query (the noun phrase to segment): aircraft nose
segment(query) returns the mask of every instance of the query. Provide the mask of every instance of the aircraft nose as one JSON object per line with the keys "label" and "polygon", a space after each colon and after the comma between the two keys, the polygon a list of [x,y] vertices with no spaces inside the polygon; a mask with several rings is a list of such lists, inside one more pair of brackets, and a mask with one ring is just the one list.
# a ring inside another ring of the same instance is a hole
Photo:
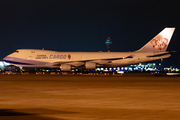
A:
{"label": "aircraft nose", "polygon": [[5,60],[9,60],[11,59],[7,56],[3,58],[4,62]]}
{"label": "aircraft nose", "polygon": [[7,60],[7,56],[3,58],[3,60]]}

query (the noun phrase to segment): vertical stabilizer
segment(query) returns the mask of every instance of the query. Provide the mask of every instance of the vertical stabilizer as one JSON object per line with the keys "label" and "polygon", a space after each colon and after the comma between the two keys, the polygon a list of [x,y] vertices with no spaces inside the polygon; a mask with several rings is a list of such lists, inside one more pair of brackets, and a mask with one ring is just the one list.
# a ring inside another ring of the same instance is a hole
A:
{"label": "vertical stabilizer", "polygon": [[163,30],[151,40],[145,45],[140,49],[137,51],[146,52],[154,52],[152,51],[157,52],[155,51],[159,52],[163,52],[166,51],[167,48],[172,36],[175,29],[176,28],[166,28]]}

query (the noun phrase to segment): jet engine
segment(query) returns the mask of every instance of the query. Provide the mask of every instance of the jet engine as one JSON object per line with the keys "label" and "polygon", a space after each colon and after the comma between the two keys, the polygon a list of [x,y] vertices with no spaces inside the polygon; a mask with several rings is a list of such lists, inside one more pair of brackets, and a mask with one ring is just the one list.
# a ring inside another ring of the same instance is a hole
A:
{"label": "jet engine", "polygon": [[85,68],[88,69],[96,69],[96,63],[90,62],[86,62],[85,64]]}
{"label": "jet engine", "polygon": [[71,65],[65,64],[61,64],[60,68],[62,72],[63,71],[71,71]]}

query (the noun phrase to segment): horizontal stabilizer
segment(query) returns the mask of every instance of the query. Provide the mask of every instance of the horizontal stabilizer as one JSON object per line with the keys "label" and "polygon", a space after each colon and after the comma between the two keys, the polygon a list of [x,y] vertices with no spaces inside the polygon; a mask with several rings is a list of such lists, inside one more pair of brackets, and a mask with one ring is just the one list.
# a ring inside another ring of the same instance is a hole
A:
{"label": "horizontal stabilizer", "polygon": [[169,54],[175,53],[177,51],[170,51],[170,52],[159,54],[147,56],[148,57],[158,57]]}

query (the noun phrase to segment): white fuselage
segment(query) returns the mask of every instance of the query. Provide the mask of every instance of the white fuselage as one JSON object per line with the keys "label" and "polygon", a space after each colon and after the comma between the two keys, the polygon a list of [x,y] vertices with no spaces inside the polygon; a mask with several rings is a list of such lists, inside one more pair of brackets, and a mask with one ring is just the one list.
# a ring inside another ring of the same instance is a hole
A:
{"label": "white fuselage", "polygon": [[[43,68],[47,67],[52,68],[59,68],[61,64],[66,64],[74,66],[80,66],[88,62],[96,63],[103,66],[104,67],[114,67],[127,66],[133,64],[155,60],[169,57],[170,55],[171,54],[167,54],[159,57],[147,57],[158,54],[167,53],[165,52],[158,53],[152,52],[137,52],[139,51],[131,52],[60,52],[47,50],[29,49],[20,49],[15,52],[5,57],[4,60],[5,61],[13,65],[21,67],[31,67],[36,68],[38,67]],[[132,56],[133,57],[128,57],[128,56]]]}

